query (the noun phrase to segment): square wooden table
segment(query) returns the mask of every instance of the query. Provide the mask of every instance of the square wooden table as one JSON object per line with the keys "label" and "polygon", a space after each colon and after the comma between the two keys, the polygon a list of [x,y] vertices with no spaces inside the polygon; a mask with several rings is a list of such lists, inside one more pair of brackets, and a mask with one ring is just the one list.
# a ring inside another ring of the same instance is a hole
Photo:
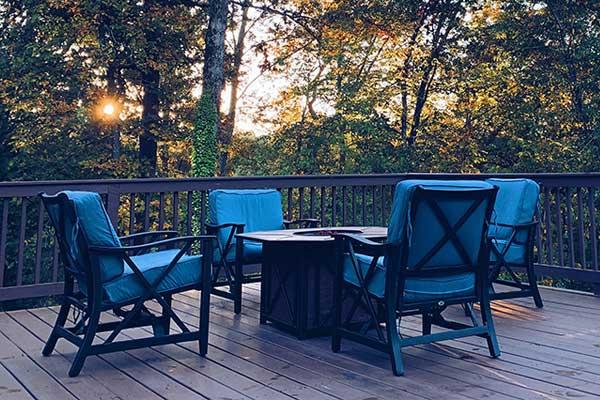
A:
{"label": "square wooden table", "polygon": [[334,298],[333,285],[335,274],[335,248],[332,233],[341,232],[359,234],[369,239],[378,240],[387,238],[387,228],[374,226],[362,227],[347,226],[255,232],[250,232],[237,235],[238,238],[263,243],[262,253],[263,257],[261,287],[260,323],[270,323],[293,334],[300,339],[329,335],[333,324],[333,316]]}

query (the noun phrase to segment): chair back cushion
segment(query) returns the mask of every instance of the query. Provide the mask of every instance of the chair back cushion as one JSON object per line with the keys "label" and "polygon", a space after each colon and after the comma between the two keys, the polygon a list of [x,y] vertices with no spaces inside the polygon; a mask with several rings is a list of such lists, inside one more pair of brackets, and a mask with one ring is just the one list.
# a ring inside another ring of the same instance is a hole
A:
{"label": "chair back cushion", "polygon": [[398,183],[395,189],[393,203],[388,226],[388,241],[393,242],[397,242],[402,241],[406,225],[409,219],[408,216],[411,197],[416,187],[420,187],[442,190],[454,190],[478,188],[489,189],[493,186],[483,181],[475,180],[405,180]]}
{"label": "chair back cushion", "polygon": [[[93,192],[63,191],[57,195],[66,197],[67,201],[45,205],[54,225],[57,229],[57,234],[61,236],[72,268],[78,269],[81,274],[87,274],[89,270],[89,258],[85,246],[120,247],[120,241],[105,210],[102,200],[99,194]],[[111,256],[102,256],[97,258],[102,282],[106,282],[121,275],[124,270],[123,262],[119,257]]]}
{"label": "chair back cushion", "polygon": [[[485,181],[499,188],[494,207],[494,214],[492,218],[492,225],[490,229],[489,235],[497,239],[508,240],[512,232],[512,228],[494,225],[494,222],[510,225],[520,224],[532,222],[538,205],[540,189],[538,184],[534,181],[529,179],[503,179],[493,178]],[[520,231],[516,238],[518,242],[524,242],[526,239],[527,231]]]}
{"label": "chair back cushion", "polygon": [[[210,192],[209,197],[209,216],[211,224],[223,224],[228,223],[245,224],[244,232],[249,232],[275,230],[284,229],[283,219],[282,202],[281,194],[276,189],[254,189],[252,190],[215,190]],[[228,238],[231,228],[218,230],[218,240],[224,245]],[[234,245],[229,254],[228,259],[234,257],[235,249]]]}
{"label": "chair back cushion", "polygon": [[[475,269],[481,266],[481,253],[485,248],[486,223],[489,219],[491,213],[494,189],[492,185],[483,181],[470,180],[456,181],[416,180],[408,180],[399,183],[396,188],[388,230],[388,241],[401,242],[405,252],[406,270],[410,270],[414,277],[405,281],[405,297],[412,289],[418,289],[420,300],[427,300],[428,282],[435,281],[436,285],[430,284],[431,298],[451,297],[457,295],[466,296],[475,295]],[[455,233],[462,247],[449,240],[439,243],[447,234],[443,220],[452,227],[461,220],[465,220]],[[432,270],[445,271],[436,275],[431,275]],[[405,298],[408,303],[412,300]]]}

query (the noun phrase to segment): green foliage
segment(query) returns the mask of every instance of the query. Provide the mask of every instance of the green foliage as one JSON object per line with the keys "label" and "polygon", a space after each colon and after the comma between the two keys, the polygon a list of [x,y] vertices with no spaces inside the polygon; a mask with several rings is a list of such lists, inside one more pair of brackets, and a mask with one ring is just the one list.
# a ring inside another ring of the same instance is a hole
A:
{"label": "green foliage", "polygon": [[[216,171],[217,153],[216,139],[218,122],[218,114],[216,106],[209,95],[203,94],[198,102],[194,128],[192,136],[192,172],[193,176],[202,177],[209,177],[214,176]],[[193,231],[196,235],[200,234],[201,227],[200,214],[202,198],[198,192],[194,192],[192,200],[194,212],[193,215]]]}
{"label": "green foliage", "polygon": [[[597,1],[453,0],[401,1],[377,0],[353,1],[320,1],[290,0],[253,2],[264,23],[252,21],[245,61],[260,62],[265,73],[286,85],[277,98],[256,105],[256,120],[269,127],[268,135],[257,137],[251,132],[236,132],[229,148],[217,149],[229,154],[232,173],[250,175],[373,172],[543,172],[586,171],[599,170],[600,83],[600,6]],[[61,179],[139,176],[143,169],[138,160],[140,134],[150,125],[150,135],[158,141],[159,176],[214,176],[216,153],[214,125],[224,119],[205,99],[195,99],[191,90],[200,86],[206,21],[205,9],[191,7],[184,2],[74,1],[35,0],[12,2],[0,1],[0,179]],[[123,118],[118,124],[122,142],[121,158],[112,159],[110,129],[94,115],[94,106],[111,90],[123,99]],[[159,72],[158,107],[150,124],[142,119],[148,72]],[[243,86],[254,78],[252,68],[242,68]],[[232,54],[226,55],[225,77],[231,79]],[[234,32],[238,21],[229,20],[229,27]]]}
{"label": "green foliage", "polygon": [[216,142],[218,115],[216,106],[208,95],[203,95],[198,103],[193,134],[192,135],[192,176],[205,177],[215,176],[217,155]]}

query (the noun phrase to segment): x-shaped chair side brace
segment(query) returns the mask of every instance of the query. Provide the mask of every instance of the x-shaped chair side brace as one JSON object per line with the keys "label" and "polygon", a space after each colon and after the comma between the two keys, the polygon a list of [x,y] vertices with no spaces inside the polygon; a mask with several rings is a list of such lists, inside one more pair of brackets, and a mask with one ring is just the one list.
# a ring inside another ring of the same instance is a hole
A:
{"label": "x-shaped chair side brace", "polygon": [[[175,313],[162,295],[157,292],[159,286],[181,259],[190,249],[193,243],[197,241],[207,241],[215,238],[212,236],[190,236],[169,239],[144,245],[124,247],[105,247],[91,246],[89,250],[91,254],[120,256],[124,260],[134,273],[139,282],[143,285],[147,292],[145,295],[139,297],[135,303],[133,308],[120,322],[104,342],[104,344],[111,343],[121,331],[129,326],[140,311],[143,305],[146,301],[154,299],[162,306],[164,310],[183,332],[187,333],[189,330],[183,322]],[[131,258],[128,253],[155,247],[161,247],[173,244],[184,242],[183,246],[155,281],[151,284]]]}
{"label": "x-shaped chair side brace", "polygon": [[[521,243],[516,241],[519,231],[530,230],[537,226],[538,221],[533,221],[529,223],[512,225],[504,224],[497,224],[498,226],[512,228],[511,233],[502,250],[499,249],[497,238],[492,238],[492,244],[491,249],[497,259],[493,269],[492,270],[489,275],[489,279],[490,285],[497,278],[503,268],[509,273],[515,284],[519,286],[520,289],[525,289],[525,287],[514,271],[510,268],[510,264],[506,261],[505,257],[513,244],[525,245],[528,243]],[[532,232],[528,232],[528,236],[532,234]]]}
{"label": "x-shaped chair side brace", "polygon": [[206,226],[208,233],[216,235],[219,230],[224,229],[231,228],[228,234],[226,241],[224,245],[217,237],[216,244],[217,242],[217,249],[219,256],[219,261],[213,277],[212,285],[215,286],[220,275],[221,270],[224,270],[228,286],[233,286],[233,278],[234,272],[232,266],[228,264],[227,259],[234,245],[235,235],[243,233],[245,225],[246,224],[228,223],[218,225],[208,224]]}

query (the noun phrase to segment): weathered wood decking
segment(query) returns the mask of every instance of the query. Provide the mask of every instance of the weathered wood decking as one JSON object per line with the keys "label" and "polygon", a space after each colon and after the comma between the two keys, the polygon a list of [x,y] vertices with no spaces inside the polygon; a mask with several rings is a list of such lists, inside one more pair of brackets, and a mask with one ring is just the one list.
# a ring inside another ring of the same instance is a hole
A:
{"label": "weathered wood decking", "polygon": [[[33,309],[0,314],[0,399],[196,399],[264,399],[351,400],[384,398],[403,399],[600,399],[600,298],[544,289],[542,295],[547,307],[538,311],[529,299],[497,302],[494,306],[495,319],[503,354],[499,360],[489,359],[484,339],[473,338],[405,349],[406,377],[393,377],[387,356],[358,345],[343,341],[341,354],[331,353],[328,338],[299,341],[269,326],[259,326],[257,313],[259,293],[257,284],[245,287],[244,315],[235,318],[230,301],[214,298],[208,359],[196,356],[197,344],[172,345],[88,358],[80,377],[71,378],[66,375],[75,347],[64,341],[59,341],[56,354],[46,358],[41,356],[41,349],[56,315],[56,308]],[[189,293],[175,298],[174,305],[189,324],[198,324],[197,293]],[[421,328],[419,318],[408,318],[403,322],[404,332],[409,335]],[[138,329],[125,332],[131,337],[146,334]],[[462,310],[455,309],[454,314],[461,316]]]}

